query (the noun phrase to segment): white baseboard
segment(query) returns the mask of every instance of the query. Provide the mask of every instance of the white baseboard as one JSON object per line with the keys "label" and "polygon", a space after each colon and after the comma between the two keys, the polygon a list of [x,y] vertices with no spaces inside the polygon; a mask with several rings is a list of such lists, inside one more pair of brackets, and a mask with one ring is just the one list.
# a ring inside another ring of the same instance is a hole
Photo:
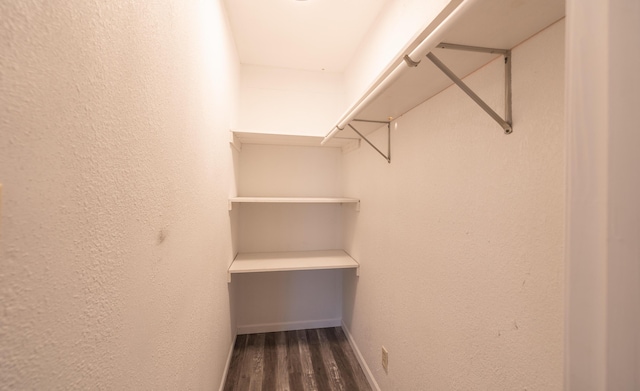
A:
{"label": "white baseboard", "polygon": [[223,373],[219,391],[223,391],[225,385],[228,372],[233,354],[234,349],[237,336],[236,334],[233,339],[230,347],[228,355]]}
{"label": "white baseboard", "polygon": [[357,346],[349,330],[343,322],[342,322],[341,326],[354,352],[359,363],[363,370],[368,381],[372,388],[376,391],[380,391],[380,388],[364,358]]}
{"label": "white baseboard", "polygon": [[273,323],[265,324],[243,325],[239,325],[237,328],[237,334],[241,335],[244,334],[250,334],[283,331],[308,329],[332,327],[340,327],[343,321],[339,318],[336,319],[327,319],[308,321]]}

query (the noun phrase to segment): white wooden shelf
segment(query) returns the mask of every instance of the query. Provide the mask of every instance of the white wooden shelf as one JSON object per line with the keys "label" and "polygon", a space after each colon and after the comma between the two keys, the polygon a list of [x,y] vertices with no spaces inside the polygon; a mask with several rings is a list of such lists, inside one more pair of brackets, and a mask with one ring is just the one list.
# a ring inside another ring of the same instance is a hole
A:
{"label": "white wooden shelf", "polygon": [[285,271],[338,269],[355,268],[357,276],[359,273],[359,264],[343,250],[322,250],[318,251],[284,252],[258,253],[238,253],[228,270],[228,282],[231,282],[231,275],[238,273],[251,273]]}
{"label": "white wooden shelf", "polygon": [[337,204],[352,203],[356,204],[356,210],[359,210],[359,206],[360,200],[355,198],[333,197],[233,197],[229,199],[229,210],[232,210],[233,204],[236,203],[294,203],[317,204]]}
{"label": "white wooden shelf", "polygon": [[[243,144],[272,145],[307,146],[320,147],[324,137],[319,136],[297,135],[281,134],[236,129],[231,130],[233,137],[232,145],[240,152]],[[326,147],[341,148],[343,152],[347,152],[356,149],[360,146],[360,139],[356,137],[335,137],[331,140],[323,145]]]}

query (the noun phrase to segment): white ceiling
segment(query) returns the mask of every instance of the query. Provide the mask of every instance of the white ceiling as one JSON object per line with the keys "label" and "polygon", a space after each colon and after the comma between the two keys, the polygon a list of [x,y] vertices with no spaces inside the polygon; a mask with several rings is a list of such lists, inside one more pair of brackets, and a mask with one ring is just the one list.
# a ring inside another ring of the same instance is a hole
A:
{"label": "white ceiling", "polygon": [[341,72],[345,69],[365,34],[369,29],[387,0],[224,0],[228,11],[230,21],[241,63],[246,64],[290,68],[307,70]]}

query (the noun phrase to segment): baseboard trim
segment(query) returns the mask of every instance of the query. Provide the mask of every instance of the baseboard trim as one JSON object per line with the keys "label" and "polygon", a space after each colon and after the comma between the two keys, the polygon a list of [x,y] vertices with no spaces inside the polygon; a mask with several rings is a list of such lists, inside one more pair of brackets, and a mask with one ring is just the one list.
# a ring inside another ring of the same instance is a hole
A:
{"label": "baseboard trim", "polygon": [[239,335],[271,332],[297,330],[331,327],[340,327],[342,323],[341,317],[336,319],[327,319],[307,321],[275,323],[248,325],[239,325],[237,328],[237,334]]}
{"label": "baseboard trim", "polygon": [[223,391],[226,383],[226,380],[230,366],[234,348],[237,337],[237,334],[233,339],[231,344],[223,373],[219,391]]}
{"label": "baseboard trim", "polygon": [[344,332],[352,348],[356,355],[356,357],[362,368],[368,381],[372,388],[376,391],[380,391],[380,388],[364,358],[356,344],[355,341],[346,325],[342,321],[341,325]]}

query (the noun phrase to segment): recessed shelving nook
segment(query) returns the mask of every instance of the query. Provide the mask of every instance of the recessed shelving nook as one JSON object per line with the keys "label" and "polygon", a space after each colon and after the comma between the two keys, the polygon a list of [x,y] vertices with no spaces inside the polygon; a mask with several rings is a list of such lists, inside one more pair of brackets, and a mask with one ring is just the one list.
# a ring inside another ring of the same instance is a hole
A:
{"label": "recessed shelving nook", "polygon": [[[357,213],[360,208],[360,199],[326,195],[339,193],[341,187],[338,180],[340,169],[340,157],[344,151],[344,147],[360,141],[353,139],[335,139],[328,148],[320,146],[321,137],[267,134],[233,131],[233,145],[239,153],[239,171],[240,193],[249,195],[230,197],[228,201],[228,211],[237,213],[239,250],[228,269],[228,282],[232,282],[233,274],[342,269],[355,269],[359,276],[359,264],[342,249],[342,212],[344,208]],[[291,194],[291,196],[270,196],[270,194]],[[323,195],[317,197],[305,196],[312,193]]]}
{"label": "recessed shelving nook", "polygon": [[361,264],[344,249],[345,227],[344,220],[359,215],[360,199],[342,196],[342,163],[343,151],[341,146],[321,147],[317,137],[310,140],[304,136],[266,136],[248,137],[243,132],[235,161],[237,191],[239,195],[228,199],[228,209],[236,253],[227,270],[227,277],[232,296],[239,334],[247,333],[340,326],[343,278],[358,278]]}

